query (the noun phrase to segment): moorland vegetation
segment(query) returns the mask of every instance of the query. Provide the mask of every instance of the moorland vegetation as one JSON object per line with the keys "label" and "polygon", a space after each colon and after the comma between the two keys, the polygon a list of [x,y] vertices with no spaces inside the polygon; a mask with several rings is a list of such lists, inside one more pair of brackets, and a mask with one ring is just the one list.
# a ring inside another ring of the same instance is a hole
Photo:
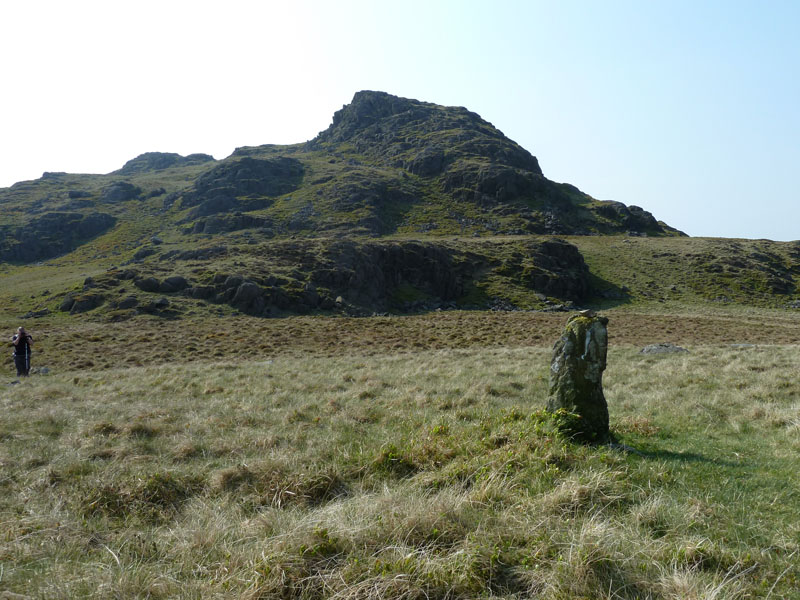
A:
{"label": "moorland vegetation", "polygon": [[[0,191],[0,327],[10,335],[21,322],[35,335],[34,375],[15,384],[10,359],[0,371],[0,598],[324,598],[769,599],[800,597],[800,495],[794,482],[800,466],[800,387],[796,375],[800,338],[800,242],[688,238],[638,207],[600,200],[544,177],[536,158],[472,112],[371,92],[360,92],[319,136],[305,144],[241,148],[222,161],[206,155],[144,154],[109,175],[48,174]],[[551,348],[572,310],[590,306],[609,318],[609,357],[604,382],[615,446],[578,444],[564,435],[560,416],[545,413]],[[672,341],[690,352],[643,356],[642,346]]]}

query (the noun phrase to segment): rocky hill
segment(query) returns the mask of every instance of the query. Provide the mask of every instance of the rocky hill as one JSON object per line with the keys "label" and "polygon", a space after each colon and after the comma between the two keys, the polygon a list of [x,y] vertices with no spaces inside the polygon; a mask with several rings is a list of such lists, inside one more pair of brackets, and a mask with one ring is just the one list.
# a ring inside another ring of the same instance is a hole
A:
{"label": "rocky hill", "polygon": [[[356,94],[351,104],[336,112],[329,128],[304,145],[238,148],[229,158],[216,162],[211,156],[151,152],[132,159],[119,170],[102,176],[47,173],[37,181],[20,183],[0,192],[4,216],[0,220],[0,261],[27,262],[60,255],[110,228],[113,223],[139,218],[141,208],[160,214],[158,230],[177,229],[189,236],[249,230],[261,240],[293,236],[368,235],[570,235],[631,233],[661,236],[680,234],[641,208],[608,201],[598,201],[567,184],[554,183],[544,176],[535,157],[480,117],[464,108],[446,107],[365,90]],[[35,250],[17,248],[31,227],[45,243]],[[78,233],[70,233],[56,223],[75,219],[88,220]]]}
{"label": "rocky hill", "polygon": [[[95,314],[118,320],[140,314],[177,315],[193,306],[265,316],[322,311],[356,314],[441,308],[556,308],[561,305],[597,301],[628,302],[639,293],[638,283],[603,265],[618,262],[582,239],[687,239],[640,207],[595,199],[570,185],[552,182],[544,176],[536,158],[476,114],[459,107],[447,107],[364,90],[333,116],[331,125],[310,142],[287,146],[268,145],[240,148],[223,161],[201,154],[145,153],[108,175],[51,173],[0,191],[0,272],[7,290],[6,303],[21,313],[14,281],[25,281],[33,301],[21,303],[34,314],[55,311]],[[795,247],[759,254],[771,256],[768,263],[739,252],[716,254],[702,265],[692,258],[687,273],[699,270],[693,281],[715,280],[723,291],[730,274],[749,272],[754,292],[792,297],[797,269]],[[604,257],[601,265],[585,252],[590,247]]]}

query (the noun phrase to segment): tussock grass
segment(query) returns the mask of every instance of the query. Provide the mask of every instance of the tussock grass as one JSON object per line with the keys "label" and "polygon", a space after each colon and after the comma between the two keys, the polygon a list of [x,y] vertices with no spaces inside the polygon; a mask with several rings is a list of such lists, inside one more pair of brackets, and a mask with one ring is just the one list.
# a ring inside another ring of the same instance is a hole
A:
{"label": "tussock grass", "polygon": [[[468,350],[540,347],[550,348],[562,331],[567,315],[560,313],[513,312],[505,313],[451,311],[410,316],[359,318],[296,317],[277,319],[264,319],[241,316],[225,316],[212,319],[194,316],[173,320],[143,315],[123,323],[111,323],[54,315],[25,324],[36,340],[33,361],[34,370],[45,366],[51,371],[74,371],[79,379],[86,373],[118,368],[204,362],[258,362],[288,355],[334,357],[344,354],[403,354],[434,350]],[[734,307],[707,313],[695,307],[682,313],[678,306],[667,311],[660,305],[656,308],[619,308],[605,313],[610,317],[609,339],[612,346],[638,346],[667,341],[691,347],[736,344],[800,344],[800,312],[796,311]],[[21,324],[18,320],[0,316],[0,328],[11,333]],[[502,386],[515,383],[485,379],[483,383],[502,395]],[[0,364],[0,374],[14,377],[13,363],[9,360]],[[359,393],[374,394],[376,390],[364,389]],[[203,393],[214,394],[209,387]]]}
{"label": "tussock grass", "polygon": [[613,428],[619,440],[636,452],[571,444],[541,410],[546,396],[549,349],[497,347],[366,353],[328,357],[314,354],[243,360],[63,372],[29,379],[0,391],[0,590],[37,597],[150,598],[502,598],[697,599],[790,598],[800,584],[797,473],[800,462],[800,387],[791,377],[800,351],[794,346],[725,347],[700,345],[687,354],[644,357],[631,348],[613,347],[605,380]]}

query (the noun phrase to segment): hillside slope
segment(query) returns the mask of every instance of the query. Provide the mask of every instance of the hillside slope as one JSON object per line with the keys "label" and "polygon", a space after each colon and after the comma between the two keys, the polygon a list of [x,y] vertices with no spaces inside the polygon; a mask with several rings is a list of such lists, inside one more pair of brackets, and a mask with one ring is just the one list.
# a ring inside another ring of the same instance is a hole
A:
{"label": "hillside slope", "polygon": [[546,179],[535,157],[480,117],[461,107],[446,107],[365,90],[334,115],[330,127],[305,144],[240,148],[224,161],[200,154],[145,153],[108,175],[51,173],[0,191],[0,303],[13,314],[84,313],[119,321],[142,313],[172,318],[198,310],[268,316],[315,312],[357,315],[439,309],[557,309],[579,305],[612,305],[654,302],[712,302],[782,307],[795,303],[800,254],[797,245],[766,242],[691,240],[638,207],[597,200],[571,186]]}
{"label": "hillside slope", "polygon": [[209,156],[150,152],[135,158],[109,175],[76,175],[46,172],[39,180],[22,182],[0,192],[0,261],[26,263],[59,256],[99,236],[108,238],[107,250],[129,251],[143,236],[179,232],[190,238],[246,231],[259,240],[292,236],[369,235],[605,234],[624,233],[671,235],[679,234],[639,207],[598,201],[567,184],[557,184],[544,177],[536,158],[480,117],[464,108],[446,107],[368,91],[356,93],[353,102],[334,114],[332,125],[308,143],[288,146],[268,145],[238,149],[229,157],[218,162]]}

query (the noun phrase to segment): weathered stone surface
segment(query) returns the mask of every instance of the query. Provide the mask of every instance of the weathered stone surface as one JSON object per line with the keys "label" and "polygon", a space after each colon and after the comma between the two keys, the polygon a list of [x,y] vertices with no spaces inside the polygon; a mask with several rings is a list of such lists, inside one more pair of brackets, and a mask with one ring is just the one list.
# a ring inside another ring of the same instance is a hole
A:
{"label": "weathered stone surface", "polygon": [[[587,295],[589,287],[588,268],[576,247],[560,239],[539,240],[516,244],[514,252],[508,252],[503,261],[492,262],[492,251],[484,254],[462,250],[448,245],[413,241],[365,242],[344,239],[322,243],[289,241],[265,245],[259,251],[268,262],[296,265],[296,269],[279,276],[268,272],[234,273],[218,273],[195,282],[181,281],[179,286],[173,285],[172,278],[136,277],[135,285],[144,291],[166,293],[181,292],[186,296],[230,305],[247,314],[269,316],[285,310],[304,314],[317,309],[351,308],[361,314],[399,310],[403,311],[444,310],[473,305],[461,301],[476,278],[486,276],[487,270],[494,269],[522,288],[542,290],[542,297],[581,299]],[[181,253],[167,252],[160,259],[204,258],[227,253],[223,246]],[[493,297],[487,307],[499,310],[518,310],[511,302]],[[560,309],[567,311],[573,306],[570,299]]]}
{"label": "weathered stone surface", "polygon": [[157,313],[165,310],[170,307],[170,302],[168,298],[164,297],[161,297],[156,300],[150,302],[144,305],[140,305],[140,311],[148,313]]}
{"label": "weathered stone surface", "polygon": [[214,286],[196,286],[190,288],[186,290],[186,294],[196,299],[207,299],[211,298],[216,294]]}
{"label": "weathered stone surface", "polygon": [[264,290],[254,282],[245,281],[236,288],[236,292],[231,301],[231,305],[245,312],[260,313],[263,309],[265,305],[264,297]]}
{"label": "weathered stone surface", "polygon": [[64,312],[69,312],[72,308],[75,302],[75,297],[71,294],[67,294],[61,303],[59,309]]}
{"label": "weathered stone surface", "polygon": [[178,292],[190,287],[188,282],[183,276],[170,276],[160,283],[158,291],[162,293],[173,293]]}
{"label": "weathered stone surface", "polygon": [[672,343],[659,343],[657,344],[647,345],[639,352],[642,354],[657,354],[680,353],[689,352],[685,349]]}
{"label": "weathered stone surface", "polygon": [[123,202],[137,198],[141,194],[142,190],[136,186],[127,182],[119,181],[112,184],[103,190],[100,200],[105,203],[116,203]]}
{"label": "weathered stone surface", "polygon": [[131,269],[126,269],[121,271],[114,270],[111,275],[118,280],[131,280],[137,278],[137,272]]}
{"label": "weathered stone surface", "polygon": [[192,154],[185,157],[175,153],[153,152],[147,152],[136,157],[130,160],[120,169],[113,174],[130,175],[151,171],[157,171],[173,167],[204,163],[215,161],[212,156],[205,154]]}
{"label": "weathered stone surface", "polygon": [[138,304],[138,299],[134,296],[128,296],[120,300],[117,304],[117,309],[128,309],[136,307]]}
{"label": "weathered stone surface", "polygon": [[116,223],[116,217],[102,213],[85,214],[68,212],[48,212],[29,221],[25,226],[12,229],[0,227],[0,261],[22,262],[26,263],[53,257],[70,251],[84,241],[106,231]]}
{"label": "weathered stone surface", "polygon": [[417,153],[413,159],[407,163],[406,167],[412,173],[423,176],[431,176],[440,173],[444,165],[445,159],[445,152],[443,148],[436,146],[427,146]]}
{"label": "weathered stone surface", "polygon": [[103,304],[105,297],[101,294],[90,293],[84,294],[75,297],[70,309],[70,313],[73,314],[87,312]]}
{"label": "weathered stone surface", "polygon": [[147,257],[153,255],[157,251],[153,248],[148,246],[147,247],[143,247],[136,251],[132,257],[136,261],[142,260]]}
{"label": "weathered stone surface", "polygon": [[[211,234],[217,234],[245,229],[262,228],[268,228],[273,222],[269,219],[236,212],[232,214],[213,215],[201,218],[193,222],[193,224],[185,229],[183,233],[200,234],[198,233]],[[197,207],[199,209],[205,207],[205,204]]]}
{"label": "weathered stone surface", "polygon": [[660,225],[652,214],[635,205],[627,206],[620,202],[608,201],[602,201],[592,208],[595,213],[601,216],[612,220],[621,224],[621,226],[628,229],[632,234],[636,233],[657,232],[662,229]]}
{"label": "weathered stone surface", "polygon": [[576,315],[568,320],[564,333],[554,346],[550,372],[550,388],[547,406],[547,411],[554,412],[563,409],[570,413],[576,414],[579,418],[570,424],[571,433],[581,440],[600,443],[609,438],[609,419],[608,410],[602,387],[602,374],[606,367],[607,353],[607,318],[595,316],[591,317]]}
{"label": "weathered stone surface", "polygon": [[134,282],[135,286],[141,290],[147,292],[158,292],[160,288],[161,282],[157,278],[151,277],[139,279]]}
{"label": "weathered stone surface", "polygon": [[291,192],[300,185],[304,172],[304,164],[294,158],[282,156],[270,159],[257,159],[246,157],[236,160],[230,160],[222,163],[202,175],[196,180],[192,190],[183,194],[182,205],[185,208],[199,205],[209,201],[210,207],[195,216],[202,216],[222,211],[216,207],[219,202],[227,202],[232,205],[222,210],[229,210],[236,203],[235,199],[241,196],[259,196],[274,197]]}

